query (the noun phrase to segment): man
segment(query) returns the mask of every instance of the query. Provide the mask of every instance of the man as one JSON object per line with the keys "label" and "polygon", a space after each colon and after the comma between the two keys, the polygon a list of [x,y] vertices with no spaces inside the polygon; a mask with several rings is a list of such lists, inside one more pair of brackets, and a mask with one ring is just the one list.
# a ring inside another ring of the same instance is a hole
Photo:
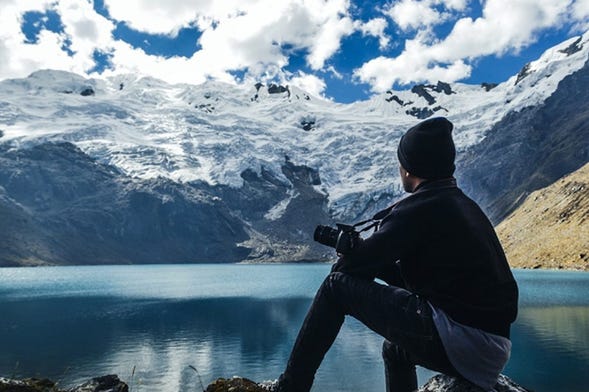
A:
{"label": "man", "polygon": [[[452,177],[455,169],[455,148],[451,133],[454,125],[445,118],[433,118],[420,123],[406,132],[400,141],[397,151],[404,190],[412,194],[374,217],[380,221],[379,229],[338,260],[318,291],[297,338],[285,371],[270,390],[292,392],[310,391],[316,371],[338,333],[346,315],[351,315],[385,338],[383,349],[387,392],[414,391],[417,387],[415,365],[467,379],[485,390],[492,388],[510,356],[510,326],[517,314],[518,289],[492,225],[476,203],[463,194]],[[375,276],[387,282],[388,286],[374,281]]]}

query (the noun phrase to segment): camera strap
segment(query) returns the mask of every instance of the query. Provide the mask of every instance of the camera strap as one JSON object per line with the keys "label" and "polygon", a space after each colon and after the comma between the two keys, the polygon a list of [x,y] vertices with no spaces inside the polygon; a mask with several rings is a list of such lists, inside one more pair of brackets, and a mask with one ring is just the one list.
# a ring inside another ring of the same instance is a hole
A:
{"label": "camera strap", "polygon": [[371,224],[357,231],[360,233],[364,232],[373,228],[377,231],[382,221],[396,206],[407,198],[415,196],[416,194],[430,191],[455,188],[457,187],[455,178],[450,178],[446,179],[423,182],[417,190],[411,195],[406,198],[399,200],[388,207],[378,212],[371,218],[352,225],[353,228],[357,228],[365,225],[371,222]]}
{"label": "camera strap", "polygon": [[373,228],[375,228],[375,232],[378,228],[379,223],[380,225],[380,220],[378,221],[374,221],[373,219],[369,219],[355,224],[351,227],[357,228],[362,226],[368,223],[372,223],[371,224],[363,228],[358,230],[358,234],[369,230]]}
{"label": "camera strap", "polygon": [[371,222],[371,224],[357,231],[360,233],[367,231],[373,228],[376,233],[382,221],[391,211],[399,202],[399,201],[390,206],[378,212],[371,218],[357,223],[352,226],[353,228],[357,228],[365,225]]}

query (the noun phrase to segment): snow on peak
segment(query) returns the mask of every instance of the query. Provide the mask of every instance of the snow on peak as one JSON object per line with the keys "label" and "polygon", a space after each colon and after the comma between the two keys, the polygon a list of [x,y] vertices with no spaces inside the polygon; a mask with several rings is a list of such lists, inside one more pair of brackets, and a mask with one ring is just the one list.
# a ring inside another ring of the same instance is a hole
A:
{"label": "snow on peak", "polygon": [[[391,200],[403,193],[397,178],[396,148],[399,137],[421,119],[431,116],[445,116],[455,123],[454,137],[459,152],[481,141],[489,129],[510,111],[541,103],[555,91],[561,79],[585,66],[589,50],[589,33],[581,37],[573,38],[549,50],[507,81],[496,86],[436,83],[413,86],[411,90],[391,91],[361,102],[340,104],[315,97],[295,87],[275,84],[235,85],[210,81],[200,85],[170,84],[153,78],[134,75],[117,75],[102,80],[88,79],[68,72],[47,70],[38,71],[23,79],[0,81],[0,128],[4,135],[0,141],[10,143],[15,147],[31,145],[47,141],[70,141],[101,161],[115,166],[129,175],[141,178],[168,177],[178,181],[202,181],[239,187],[243,181],[240,175],[245,169],[260,171],[262,166],[282,178],[281,166],[285,156],[319,171],[322,183],[319,187],[329,194],[330,207],[336,215],[354,216],[363,212],[367,205],[377,203],[378,195],[389,195]],[[268,214],[280,214],[281,205]]]}

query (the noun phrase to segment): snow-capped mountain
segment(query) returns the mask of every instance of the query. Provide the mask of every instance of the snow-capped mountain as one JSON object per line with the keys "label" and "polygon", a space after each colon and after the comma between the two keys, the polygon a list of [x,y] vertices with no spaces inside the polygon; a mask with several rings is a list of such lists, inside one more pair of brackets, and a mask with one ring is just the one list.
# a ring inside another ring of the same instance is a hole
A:
{"label": "snow-capped mountain", "polygon": [[[458,173],[477,198],[485,200],[489,206],[496,201],[496,196],[478,195],[477,179],[484,178],[484,173],[470,179],[469,169],[485,163],[485,151],[498,151],[484,147],[494,140],[505,140],[505,128],[517,122],[518,113],[529,113],[529,108],[541,108],[557,93],[562,80],[586,71],[589,52],[589,32],[549,49],[537,60],[525,66],[519,74],[498,85],[447,84],[417,85],[409,90],[388,92],[368,100],[351,104],[337,104],[289,86],[268,85],[236,86],[211,81],[199,86],[183,84],[171,85],[154,78],[126,75],[97,80],[59,71],[39,70],[27,78],[0,81],[0,146],[5,159],[12,159],[0,174],[0,198],[22,208],[23,215],[31,209],[12,192],[18,174],[30,168],[31,155],[40,154],[55,164],[55,154],[61,157],[65,151],[80,160],[80,154],[87,156],[86,169],[100,168],[113,184],[134,184],[133,188],[159,185],[157,198],[163,205],[176,199],[160,187],[190,188],[179,192],[185,199],[224,208],[223,216],[244,231],[232,240],[263,258],[276,256],[276,244],[281,241],[286,253],[300,251],[296,259],[314,258],[316,254],[290,245],[308,243],[313,225],[332,219],[354,221],[386,206],[403,194],[397,173],[396,146],[401,135],[421,119],[438,115],[447,116],[455,125],[454,137],[464,166]],[[174,260],[190,261],[192,255],[188,252]],[[500,217],[508,207],[507,200],[497,212]],[[61,142],[69,142],[78,148],[65,147]],[[207,195],[195,199],[194,191]],[[587,111],[587,101],[578,103]],[[34,178],[42,183],[44,174]],[[128,185],[118,191],[130,192]],[[471,151],[480,151],[474,159]],[[588,159],[581,153],[579,160]],[[137,262],[129,255],[126,260]],[[20,160],[30,162],[23,166]]]}

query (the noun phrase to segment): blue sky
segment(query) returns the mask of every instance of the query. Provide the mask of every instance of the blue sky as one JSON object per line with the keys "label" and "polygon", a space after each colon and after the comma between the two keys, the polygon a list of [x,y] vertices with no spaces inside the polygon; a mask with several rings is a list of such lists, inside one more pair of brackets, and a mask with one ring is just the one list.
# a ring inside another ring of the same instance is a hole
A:
{"label": "blue sky", "polygon": [[313,0],[118,0],[43,0],[33,1],[3,0],[0,4],[0,79],[26,76],[37,69],[46,68],[61,69],[92,77],[105,77],[121,73],[139,73],[162,79],[172,83],[184,82],[198,84],[212,79],[233,83],[278,82],[296,85],[316,95],[342,102],[361,100],[390,89],[405,89],[416,83],[437,81],[474,83],[503,81],[518,72],[524,64],[539,57],[546,49],[569,38],[585,33],[589,26],[589,0],[409,0],[387,1]]}

